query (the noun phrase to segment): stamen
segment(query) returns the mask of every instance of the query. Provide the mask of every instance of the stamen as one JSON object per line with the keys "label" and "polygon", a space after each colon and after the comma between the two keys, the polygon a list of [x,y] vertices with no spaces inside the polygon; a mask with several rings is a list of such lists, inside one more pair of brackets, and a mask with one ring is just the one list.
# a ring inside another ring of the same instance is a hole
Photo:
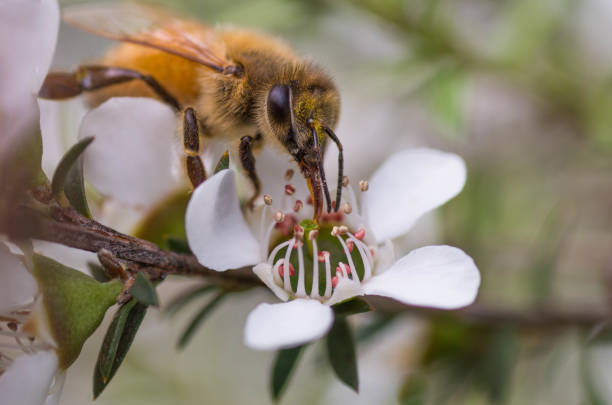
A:
{"label": "stamen", "polygon": [[269,206],[272,205],[273,201],[272,197],[270,195],[266,194],[263,197],[265,205]]}
{"label": "stamen", "polygon": [[311,205],[313,204],[312,196],[309,195],[308,197],[307,195],[306,204]]}
{"label": "stamen", "polygon": [[319,253],[318,251],[317,260],[319,262],[324,263],[327,257],[328,258],[330,255],[331,254],[327,251],[320,251]]}
{"label": "stamen", "polygon": [[[277,272],[282,279],[284,276],[284,259],[282,259],[278,261],[280,264]],[[295,271],[294,267],[290,262],[289,264],[289,270],[290,276],[291,276],[295,275]]]}
{"label": "stamen", "polygon": [[332,279],[332,284],[333,288],[336,288],[337,284],[338,284],[339,280],[337,276],[334,276]]}
{"label": "stamen", "polygon": [[298,224],[295,224],[294,227],[294,236],[297,240],[301,241],[303,239],[304,233],[304,228]]}
{"label": "stamen", "polygon": [[306,297],[305,282],[305,275],[304,260],[303,255],[302,244],[298,248],[298,267],[299,265],[298,274],[298,280],[296,292],[296,297]]}
{"label": "stamen", "polygon": [[309,240],[314,241],[318,237],[319,231],[318,229],[313,229],[315,230],[311,230],[308,235]]}
{"label": "stamen", "polygon": [[301,210],[303,206],[303,202],[300,200],[296,200],[295,204],[293,208],[293,211],[297,213]]}
{"label": "stamen", "polygon": [[267,259],[268,264],[272,264],[272,261],[276,256],[281,249],[287,246],[291,243],[292,243],[292,240],[288,240],[284,242],[275,247],[272,251],[268,257],[268,261]]}
{"label": "stamen", "polygon": [[335,287],[335,285],[332,285],[331,273],[330,254],[325,254],[324,257],[325,262],[326,280],[324,296],[324,298],[328,298],[331,297],[332,291],[332,287]]}
{"label": "stamen", "polygon": [[366,280],[370,278],[372,274],[372,270],[374,262],[372,255],[367,255],[370,253],[370,249],[364,243],[359,240],[353,235],[349,232],[348,234],[349,239],[357,246],[362,262],[364,265],[364,273],[363,280]]}
{"label": "stamen", "polygon": [[355,270],[356,269],[350,253],[347,246],[344,241],[340,236],[337,236],[337,238],[341,244],[349,264],[349,270],[351,270],[346,272],[349,274],[353,271],[351,279],[359,281],[357,273]]}
{"label": "stamen", "polygon": [[285,174],[285,179],[287,182],[291,180],[294,174],[294,170],[292,169],[288,169]]}
{"label": "stamen", "polygon": [[363,192],[367,191],[369,187],[369,185],[368,181],[364,180],[361,180],[359,183],[360,190]]}
{"label": "stamen", "polygon": [[347,176],[343,176],[342,181],[342,185],[343,187],[347,187],[349,183],[349,178]]}
{"label": "stamen", "polygon": [[352,240],[348,240],[347,242],[347,246],[350,253],[353,253],[354,247],[354,242]]}
{"label": "stamen", "polygon": [[[320,297],[319,292],[319,269],[318,264],[320,260],[319,255],[316,237],[310,240],[312,241],[313,257],[317,257],[317,260],[313,260],[313,267],[312,286],[310,296],[316,299]],[[316,231],[310,231],[309,239],[312,233]]]}
{"label": "stamen", "polygon": [[[289,274],[289,268],[285,266],[284,271],[284,289],[289,292],[292,292]],[[295,242],[295,238],[293,238],[287,249],[284,260],[284,263],[290,263],[290,257],[293,249],[293,245]]]}

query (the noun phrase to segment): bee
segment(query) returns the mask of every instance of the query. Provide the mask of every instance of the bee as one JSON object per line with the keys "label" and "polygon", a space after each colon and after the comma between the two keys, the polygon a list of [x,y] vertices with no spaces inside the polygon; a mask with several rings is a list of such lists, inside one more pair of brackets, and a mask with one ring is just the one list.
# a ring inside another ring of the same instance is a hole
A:
{"label": "bee", "polygon": [[[313,201],[315,221],[321,216],[325,197],[327,211],[338,210],[341,199],[343,168],[342,144],[334,132],[339,118],[340,95],[331,77],[315,64],[299,56],[282,40],[260,33],[238,28],[212,28],[157,7],[133,3],[109,4],[73,6],[64,10],[63,19],[69,24],[90,33],[122,42],[107,53],[98,65],[82,65],[73,72],[52,72],[46,78],[38,96],[49,99],[65,99],[87,92],[92,106],[112,96],[140,96],[157,98],[175,109],[181,122],[186,170],[194,188],[207,178],[200,155],[201,149],[207,138],[226,139],[255,190],[249,202],[250,207],[261,192],[260,181],[255,169],[255,155],[264,144],[274,146],[294,159],[306,181]],[[328,138],[338,147],[338,183],[335,205],[331,201],[322,161]]]}

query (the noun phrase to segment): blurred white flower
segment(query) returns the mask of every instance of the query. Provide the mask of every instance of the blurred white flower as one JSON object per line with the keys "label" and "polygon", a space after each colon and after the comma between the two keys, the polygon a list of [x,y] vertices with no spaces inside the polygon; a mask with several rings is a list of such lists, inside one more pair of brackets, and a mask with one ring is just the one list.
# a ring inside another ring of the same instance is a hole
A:
{"label": "blurred white flower", "polygon": [[37,113],[36,102],[36,96],[40,87],[49,68],[55,47],[59,25],[59,8],[56,0],[5,0],[0,3],[0,35],[3,39],[0,43],[0,108],[0,150],[5,150],[14,137],[19,135],[35,118]]}
{"label": "blurred white flower", "polygon": [[234,173],[230,170],[220,172],[199,186],[194,192],[186,213],[186,228],[190,247],[202,265],[219,271],[253,265],[255,274],[285,303],[259,305],[250,313],[245,330],[245,341],[250,347],[267,350],[296,346],[319,338],[326,334],[333,322],[332,305],[360,295],[376,295],[389,297],[405,304],[450,309],[469,305],[475,298],[481,277],[472,259],[459,249],[448,246],[429,246],[415,250],[396,261],[390,239],[406,233],[419,217],[458,194],[465,182],[465,165],[460,156],[423,148],[402,151],[390,157],[373,176],[368,191],[362,198],[363,210],[359,210],[357,199],[351,187],[346,187],[347,201],[340,211],[323,215],[318,226],[311,221],[312,207],[298,198],[293,185],[288,185],[280,207],[274,212],[269,199],[252,222],[260,224],[255,238],[241,210],[236,192]]}
{"label": "blurred white flower", "polygon": [[29,321],[36,318],[42,307],[37,296],[36,282],[20,259],[11,253],[4,243],[0,242],[0,293],[0,396],[2,403],[27,405],[58,404],[63,384],[65,373],[58,368],[59,362],[55,349],[55,344],[44,324],[39,322],[35,331],[29,325]]}

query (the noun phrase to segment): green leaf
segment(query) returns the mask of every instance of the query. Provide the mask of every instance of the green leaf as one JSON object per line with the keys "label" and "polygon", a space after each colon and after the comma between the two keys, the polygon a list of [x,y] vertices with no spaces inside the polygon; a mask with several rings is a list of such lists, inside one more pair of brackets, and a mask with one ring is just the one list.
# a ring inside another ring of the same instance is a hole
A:
{"label": "green leaf", "polygon": [[88,137],[82,139],[70,148],[64,155],[60,161],[54,173],[52,181],[52,191],[54,195],[58,196],[64,191],[69,172],[84,151],[94,139],[94,137]]}
{"label": "green leaf", "polygon": [[168,304],[164,312],[168,315],[174,315],[181,309],[196,298],[205,295],[206,293],[214,291],[217,288],[213,285],[204,285],[206,286],[198,287],[187,292],[184,294],[182,294]]}
{"label": "green leaf", "polygon": [[176,253],[192,254],[191,250],[186,239],[181,237],[174,236],[170,236],[166,235],[165,238],[165,242],[168,249]]}
{"label": "green leaf", "polygon": [[99,396],[110,382],[123,361],[132,343],[146,313],[147,306],[134,300],[131,300],[125,304],[116,312],[113,320],[105,336],[94,371],[93,392],[95,399]]}
{"label": "green leaf", "polygon": [[293,348],[280,350],[277,353],[272,370],[271,383],[271,394],[274,401],[278,401],[282,393],[286,387],[303,349],[306,346],[304,345]]}
{"label": "green leaf", "polygon": [[102,266],[96,263],[92,262],[87,262],[87,265],[89,272],[94,279],[100,282],[105,282],[110,281],[110,278]]}
{"label": "green leaf", "polygon": [[177,347],[180,349],[184,348],[190,340],[195,332],[206,318],[212,311],[222,300],[225,296],[227,294],[223,292],[218,294],[200,310],[197,314],[191,321],[179,340]]}
{"label": "green leaf", "polygon": [[229,150],[228,152],[227,149],[218,162],[215,168],[214,173],[215,174],[222,170],[228,169],[229,167]]}
{"label": "green leaf", "polygon": [[133,284],[130,289],[130,294],[135,298],[141,303],[148,306],[159,306],[159,300],[155,288],[149,279],[140,271],[136,276]]}
{"label": "green leaf", "polygon": [[83,174],[83,159],[81,155],[69,170],[67,174],[64,186],[64,193],[73,208],[78,212],[84,216],[91,219],[91,215],[86,196]]}
{"label": "green leaf", "polygon": [[368,312],[372,310],[372,307],[365,301],[359,298],[355,298],[333,305],[332,308],[334,311],[336,317]]}
{"label": "green leaf", "polygon": [[107,309],[114,304],[122,288],[122,284],[117,280],[101,283],[75,269],[70,268],[49,258],[34,253],[32,273],[36,279],[38,286],[43,298],[43,303],[51,333],[58,346],[59,368],[65,369],[76,360],[86,339],[95,331],[101,322]]}
{"label": "green leaf", "polygon": [[353,389],[357,392],[359,387],[356,354],[353,337],[348,323],[344,317],[336,318],[327,338],[327,348],[329,360],[338,378],[344,383]]}

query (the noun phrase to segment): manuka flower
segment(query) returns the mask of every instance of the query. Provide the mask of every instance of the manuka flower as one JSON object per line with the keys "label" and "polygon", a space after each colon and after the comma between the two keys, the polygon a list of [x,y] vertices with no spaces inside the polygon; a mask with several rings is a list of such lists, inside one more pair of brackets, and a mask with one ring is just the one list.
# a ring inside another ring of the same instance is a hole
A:
{"label": "manuka flower", "polygon": [[396,261],[390,239],[406,233],[421,215],[454,197],[462,188],[465,181],[465,166],[460,156],[423,148],[402,151],[390,157],[373,176],[370,183],[360,182],[359,186],[362,193],[361,210],[351,185],[346,184],[347,201],[335,212],[323,215],[318,224],[312,222],[312,207],[307,200],[299,199],[294,186],[287,183],[280,205],[276,206],[272,198],[266,195],[264,204],[248,224],[236,194],[235,175],[231,170],[221,171],[198,187],[194,192],[186,213],[186,227],[190,247],[202,265],[220,271],[249,266],[283,303],[273,304],[262,303],[249,314],[245,331],[245,343],[251,347],[264,350],[292,347],[320,338],[327,333],[333,322],[333,311],[330,306],[360,295],[386,296],[404,304],[449,309],[470,305],[475,298],[480,282],[480,275],[472,259],[459,249],[448,246],[430,246],[417,249]]}

